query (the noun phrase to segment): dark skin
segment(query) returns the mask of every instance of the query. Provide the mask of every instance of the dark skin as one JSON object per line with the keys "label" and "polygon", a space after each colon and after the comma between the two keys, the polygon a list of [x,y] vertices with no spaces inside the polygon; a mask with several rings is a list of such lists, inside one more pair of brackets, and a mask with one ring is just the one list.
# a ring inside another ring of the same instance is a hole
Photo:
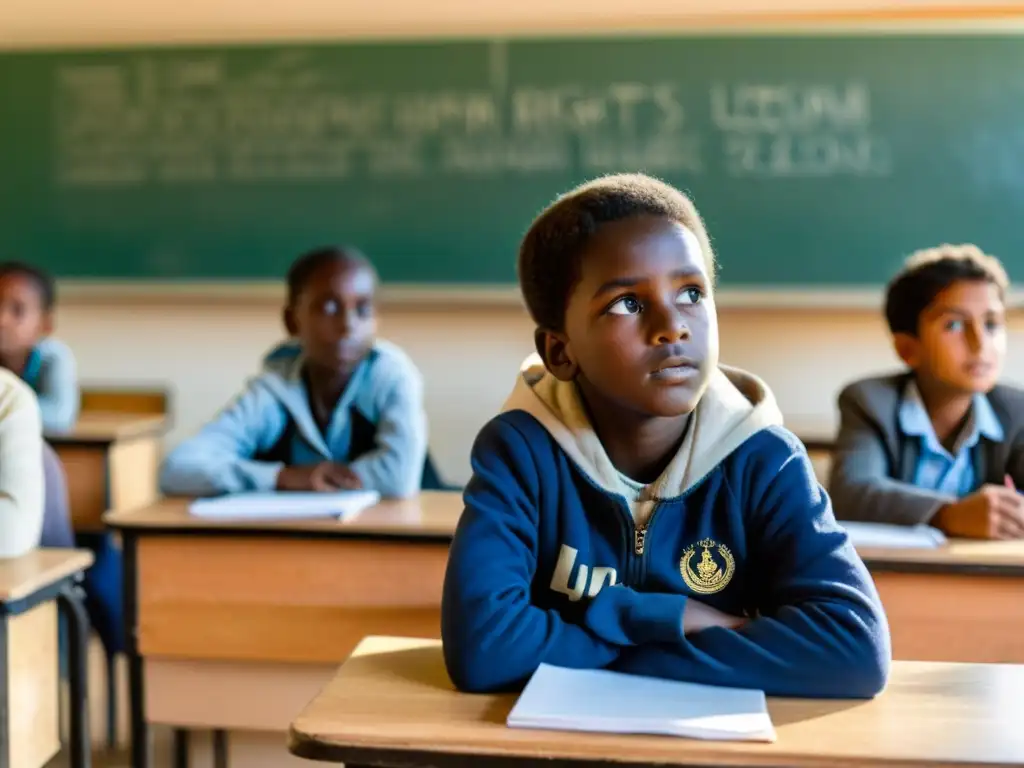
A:
{"label": "dark skin", "polygon": [[26,276],[15,274],[8,274],[0,277],[0,366],[21,376],[32,349],[41,339],[52,332],[53,322],[52,313],[44,308],[41,294],[35,282]]}
{"label": "dark skin", "polygon": [[[294,301],[284,309],[284,322],[288,333],[300,341],[305,356],[304,376],[315,421],[322,432],[326,433],[336,406],[356,369],[373,345],[377,329],[377,318],[375,305],[376,275],[369,265],[361,261],[338,259],[325,264],[314,272]],[[312,466],[288,466],[278,474],[277,486],[279,490],[327,492],[361,488],[359,480],[346,465],[336,462],[322,462]]]}
{"label": "dark skin", "polygon": [[[688,422],[718,361],[718,327],[706,259],[694,234],[676,221],[644,215],[603,225],[583,252],[581,274],[568,299],[563,329],[537,329],[535,342],[548,370],[561,381],[576,383],[595,430],[615,468],[640,482],[652,483],[671,462],[685,434]],[[691,598],[683,617],[684,632],[691,633],[713,626],[739,627],[745,620],[725,614]]]}
{"label": "dark skin", "polygon": [[[975,393],[989,392],[998,381],[1006,351],[1005,307],[996,286],[984,280],[957,281],[938,294],[921,315],[917,335],[897,334],[894,341],[899,356],[914,372],[920,393],[937,438],[947,450],[952,450],[966,423]],[[940,508],[931,523],[952,536],[989,539],[1024,539],[1024,499],[1014,488],[1009,478],[1004,485],[986,485],[956,502]]]}
{"label": "dark skin", "polygon": [[717,359],[717,320],[710,298],[710,278],[696,237],[677,223],[654,217],[638,217],[604,225],[583,255],[584,269],[567,302],[564,329],[559,331],[538,330],[537,345],[551,373],[561,380],[576,382],[595,429],[613,464],[624,474],[644,483],[656,479],[673,457]]}

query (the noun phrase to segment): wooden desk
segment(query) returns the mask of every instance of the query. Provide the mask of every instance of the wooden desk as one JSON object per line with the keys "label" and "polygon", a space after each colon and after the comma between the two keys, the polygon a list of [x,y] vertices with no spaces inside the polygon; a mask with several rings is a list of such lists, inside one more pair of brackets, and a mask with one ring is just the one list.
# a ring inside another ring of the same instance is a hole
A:
{"label": "wooden desk", "polygon": [[60,749],[59,716],[59,661],[58,608],[65,617],[69,636],[70,739],[71,765],[75,768],[88,768],[91,757],[88,721],[87,673],[86,667],[89,624],[77,580],[92,561],[91,553],[74,550],[45,550],[39,549],[18,558],[0,560],[0,767],[5,768],[36,768],[48,762]]}
{"label": "wooden desk", "polygon": [[[109,514],[104,521],[122,536],[125,571],[125,612],[131,705],[132,766],[149,767],[148,722],[183,728],[285,731],[292,717],[329,679],[338,665],[367,633],[439,637],[441,592],[449,542],[463,505],[460,493],[425,493],[416,500],[382,503],[345,522],[230,523],[199,520],[188,515],[186,499],[169,499],[142,510]],[[182,731],[175,744],[179,760],[188,747]]]}
{"label": "wooden desk", "polygon": [[82,384],[80,412],[119,413],[142,415],[157,415],[166,416],[171,410],[171,396],[168,390],[142,387],[108,387]]}
{"label": "wooden desk", "polygon": [[294,719],[289,732],[289,750],[300,757],[328,762],[343,762],[350,768],[385,766],[397,768],[507,768],[542,764],[553,768],[585,764],[595,766],[796,766],[800,768],[888,768],[918,766],[1024,765],[1024,666],[895,662],[888,690],[873,701],[769,699],[769,709],[779,738],[772,744],[698,741],[667,737],[623,736],[507,728],[504,723],[515,695],[468,695],[456,693],[446,676],[439,641],[376,637],[365,639],[324,690]]}
{"label": "wooden desk", "polygon": [[76,532],[99,532],[103,530],[102,517],[107,511],[134,509],[153,503],[158,497],[158,474],[162,451],[162,438],[167,425],[166,416],[122,413],[83,412],[73,430],[62,433],[47,434],[46,439],[53,447],[62,461],[67,475],[72,524]]}
{"label": "wooden desk", "polygon": [[935,550],[890,550],[864,549],[859,551],[871,571],[889,619],[893,640],[894,658],[933,661],[987,662],[1024,664],[1024,542],[981,542],[961,540]]}
{"label": "wooden desk", "polygon": [[[426,493],[417,501],[384,503],[345,523],[326,521],[252,524],[204,521],[189,517],[184,499],[167,500],[145,509],[108,515],[107,522],[123,536],[126,571],[125,594],[135,768],[148,767],[147,722],[186,728],[284,730],[293,714],[321,688],[341,660],[367,634],[438,637],[441,590],[448,545],[463,506],[459,493]],[[955,543],[946,550],[864,550],[890,620],[896,658],[947,661],[1024,661],[1024,554],[1001,544]]]}

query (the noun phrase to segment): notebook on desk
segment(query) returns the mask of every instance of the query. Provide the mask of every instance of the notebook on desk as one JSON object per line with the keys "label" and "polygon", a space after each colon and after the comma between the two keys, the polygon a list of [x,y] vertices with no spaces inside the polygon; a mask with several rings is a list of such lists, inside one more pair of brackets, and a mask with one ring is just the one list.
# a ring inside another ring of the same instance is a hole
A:
{"label": "notebook on desk", "polygon": [[380,494],[375,491],[342,491],[334,493],[257,492],[233,494],[212,498],[197,499],[190,504],[189,511],[194,517],[222,521],[263,521],[334,518],[344,520],[379,502]]}
{"label": "notebook on desk", "polygon": [[507,718],[509,727],[631,734],[657,734],[699,739],[774,742],[775,734],[763,691],[725,688],[631,675],[604,670],[577,670],[542,664],[531,678]]}

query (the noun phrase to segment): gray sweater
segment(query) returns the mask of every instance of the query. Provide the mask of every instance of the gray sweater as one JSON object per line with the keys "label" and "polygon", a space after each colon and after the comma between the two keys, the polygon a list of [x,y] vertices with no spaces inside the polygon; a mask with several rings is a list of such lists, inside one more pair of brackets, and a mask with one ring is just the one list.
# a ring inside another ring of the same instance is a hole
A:
{"label": "gray sweater", "polygon": [[[954,497],[916,486],[912,483],[920,452],[919,439],[901,433],[898,415],[903,392],[913,374],[903,373],[865,379],[849,385],[839,394],[840,428],[832,463],[828,488],[837,518],[842,519],[912,525],[928,523],[942,505],[955,501]],[[1005,440],[996,443],[983,437],[971,451],[977,483],[1001,485],[1007,473],[1018,488],[1024,488],[1024,390],[999,384],[986,396],[1004,430]]]}

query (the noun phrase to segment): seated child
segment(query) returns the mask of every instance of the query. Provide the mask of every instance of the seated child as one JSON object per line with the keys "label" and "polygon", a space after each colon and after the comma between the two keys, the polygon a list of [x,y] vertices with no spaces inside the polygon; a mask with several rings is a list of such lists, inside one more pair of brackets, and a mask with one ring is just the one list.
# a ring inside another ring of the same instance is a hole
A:
{"label": "seated child", "polygon": [[40,414],[36,398],[26,384],[9,371],[0,370],[0,558],[9,558],[23,555],[39,545],[44,519],[44,494],[43,445]]}
{"label": "seated child", "polygon": [[285,327],[295,341],[281,345],[265,358],[263,373],[253,379],[242,394],[194,437],[180,444],[166,459],[160,476],[163,493],[200,496],[245,491],[329,491],[361,488],[375,490],[388,497],[406,497],[419,492],[426,451],[426,429],[421,376],[409,358],[395,346],[375,339],[377,323],[374,301],[377,279],[373,266],[356,250],[332,247],[313,251],[299,258],[288,272],[288,302],[284,312]]}
{"label": "seated child", "polygon": [[53,329],[53,313],[56,297],[55,285],[51,277],[41,270],[23,263],[8,262],[0,264],[0,366],[12,371],[23,379],[35,392],[38,398],[44,432],[58,432],[70,430],[78,419],[80,396],[74,357],[67,345],[49,337]]}
{"label": "seated child", "polygon": [[834,516],[801,442],[781,426],[781,415],[765,383],[748,373],[719,364],[713,253],[701,218],[689,198],[667,184],[639,175],[602,177],[563,196],[539,216],[523,239],[519,255],[520,286],[534,322],[538,358],[528,361],[502,413],[483,428],[472,449],[472,475],[449,557],[442,602],[442,633],[446,666],[456,687],[470,692],[518,688],[542,663],[581,668],[598,668],[804,697],[870,697],[883,689],[891,655],[887,623],[869,574]]}
{"label": "seated child", "polygon": [[1024,498],[1014,490],[1024,485],[1024,390],[997,384],[1006,352],[1005,297],[1009,282],[999,261],[971,245],[947,245],[913,254],[887,287],[885,313],[896,351],[909,370],[849,384],[838,397],[841,423],[829,485],[838,518],[909,525],[930,524],[953,536],[998,539],[1024,538]]}

